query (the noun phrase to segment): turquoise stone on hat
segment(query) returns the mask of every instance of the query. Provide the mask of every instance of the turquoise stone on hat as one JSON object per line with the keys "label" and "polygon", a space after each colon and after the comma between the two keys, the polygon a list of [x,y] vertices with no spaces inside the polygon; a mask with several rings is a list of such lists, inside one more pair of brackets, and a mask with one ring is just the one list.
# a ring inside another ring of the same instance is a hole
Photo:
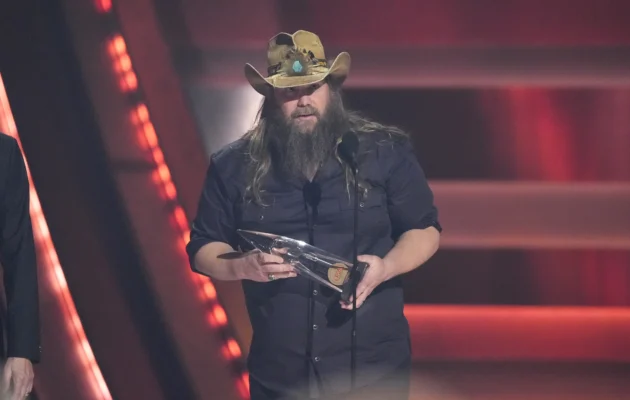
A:
{"label": "turquoise stone on hat", "polygon": [[303,67],[300,61],[296,60],[293,64],[292,68],[294,72],[299,73],[303,70]]}

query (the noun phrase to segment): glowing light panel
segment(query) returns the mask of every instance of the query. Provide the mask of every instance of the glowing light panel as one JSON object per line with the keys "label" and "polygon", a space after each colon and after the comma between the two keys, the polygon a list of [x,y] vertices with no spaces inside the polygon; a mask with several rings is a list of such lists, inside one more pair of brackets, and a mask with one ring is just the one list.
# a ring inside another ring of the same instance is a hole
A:
{"label": "glowing light panel", "polygon": [[[170,220],[179,235],[178,247],[184,259],[187,259],[186,246],[190,236],[189,224],[185,212],[177,200],[177,191],[156,134],[147,105],[140,100],[130,107],[130,120],[135,129],[135,140],[138,146],[148,153],[154,165],[152,177],[161,198],[169,204],[171,211]],[[228,332],[228,317],[223,307],[219,304],[214,285],[210,279],[190,271],[189,277],[198,289],[197,294],[200,301],[208,304],[207,320],[210,326],[219,332],[224,342],[220,356],[232,362],[238,360],[243,354],[237,342]],[[123,94],[138,93],[138,81],[125,40],[121,33],[115,32],[106,42],[106,49],[111,61],[112,69],[117,78],[119,88]],[[249,399],[249,385],[245,375],[238,375],[235,380],[235,384],[240,395],[245,399]]]}

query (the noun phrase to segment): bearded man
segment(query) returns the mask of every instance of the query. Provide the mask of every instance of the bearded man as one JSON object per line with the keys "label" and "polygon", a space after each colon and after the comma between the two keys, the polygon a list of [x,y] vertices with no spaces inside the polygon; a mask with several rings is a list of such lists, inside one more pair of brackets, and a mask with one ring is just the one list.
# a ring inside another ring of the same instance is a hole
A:
{"label": "bearded man", "polygon": [[[241,138],[213,154],[187,248],[193,270],[219,280],[242,280],[253,336],[248,360],[251,400],[271,399],[344,398],[348,395],[407,400],[409,392],[411,357],[409,326],[403,312],[404,305],[401,276],[423,264],[437,251],[441,229],[432,193],[407,137],[401,130],[374,122],[344,109],[340,90],[350,68],[350,55],[344,52],[328,63],[319,37],[312,32],[298,31],[293,34],[281,33],[270,39],[268,50],[268,76],[264,77],[248,63],[244,72],[252,87],[265,97],[255,127]],[[351,392],[350,368],[352,303],[343,303],[337,293],[300,275],[278,255],[251,251],[242,257],[229,259],[217,256],[244,248],[236,229],[267,232],[305,241],[348,260],[353,258],[354,176],[337,152],[340,139],[345,132],[353,132],[360,139],[358,152],[360,195],[358,242],[358,259],[369,265],[356,290],[356,392]],[[305,199],[304,187],[316,183],[321,193],[314,222],[312,208]]]}

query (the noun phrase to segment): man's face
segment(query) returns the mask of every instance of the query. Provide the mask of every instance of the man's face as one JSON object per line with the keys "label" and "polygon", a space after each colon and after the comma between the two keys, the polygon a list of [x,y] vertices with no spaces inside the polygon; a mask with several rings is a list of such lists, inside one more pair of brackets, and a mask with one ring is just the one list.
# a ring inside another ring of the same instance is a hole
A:
{"label": "man's face", "polygon": [[279,89],[275,89],[275,97],[282,112],[290,125],[297,131],[301,133],[311,133],[326,111],[330,98],[329,87],[327,83],[320,82],[311,85],[293,88]]}
{"label": "man's face", "polygon": [[310,178],[315,170],[328,158],[335,147],[335,142],[347,129],[347,121],[339,91],[335,92],[326,82],[297,88],[276,90],[266,118],[266,127],[271,135],[272,145],[284,170],[292,174],[302,175]]}

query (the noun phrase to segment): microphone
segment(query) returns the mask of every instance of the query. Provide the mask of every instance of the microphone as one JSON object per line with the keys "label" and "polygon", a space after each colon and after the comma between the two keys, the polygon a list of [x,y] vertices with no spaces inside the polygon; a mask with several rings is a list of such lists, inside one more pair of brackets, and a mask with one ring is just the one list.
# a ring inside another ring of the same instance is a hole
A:
{"label": "microphone", "polygon": [[346,162],[352,169],[355,175],[358,168],[357,157],[359,145],[359,141],[357,135],[353,132],[349,131],[343,135],[341,141],[338,146],[338,153],[342,160]]}
{"label": "microphone", "polygon": [[[321,198],[321,186],[317,182],[307,181],[303,187],[303,197],[305,202],[311,207],[312,211],[312,217],[313,221],[317,221],[318,215],[318,206],[320,202]],[[311,226],[308,227],[311,228]]]}
{"label": "microphone", "polygon": [[358,265],[358,205],[359,201],[358,168],[358,157],[359,141],[357,136],[354,132],[350,131],[343,135],[341,141],[338,146],[338,153],[341,159],[349,165],[352,170],[354,182],[354,204],[353,211],[354,215],[353,238],[353,264],[351,273],[352,303],[353,303],[352,312],[351,354],[351,388],[355,389],[356,373],[356,299],[357,295],[356,288],[358,283],[356,277],[356,273]]}

